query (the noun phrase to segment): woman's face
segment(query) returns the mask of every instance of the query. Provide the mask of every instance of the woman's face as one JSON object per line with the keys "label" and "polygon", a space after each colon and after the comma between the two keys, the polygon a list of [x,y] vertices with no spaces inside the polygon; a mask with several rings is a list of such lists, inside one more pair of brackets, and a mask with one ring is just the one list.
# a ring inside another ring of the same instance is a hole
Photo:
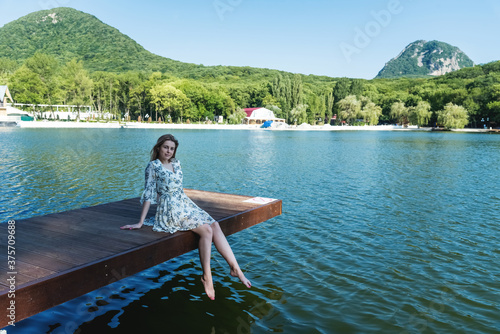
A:
{"label": "woman's face", "polygon": [[160,148],[159,157],[162,162],[169,162],[173,155],[175,151],[175,144],[173,141],[167,140],[162,144]]}

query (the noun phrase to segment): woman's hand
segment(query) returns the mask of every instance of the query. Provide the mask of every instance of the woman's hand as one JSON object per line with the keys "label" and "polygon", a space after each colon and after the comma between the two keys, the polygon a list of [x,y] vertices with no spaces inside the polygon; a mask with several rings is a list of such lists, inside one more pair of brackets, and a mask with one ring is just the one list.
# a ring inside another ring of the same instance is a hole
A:
{"label": "woman's hand", "polygon": [[120,229],[129,229],[127,230],[139,229],[141,228],[143,224],[142,223],[138,223],[136,224],[121,226]]}

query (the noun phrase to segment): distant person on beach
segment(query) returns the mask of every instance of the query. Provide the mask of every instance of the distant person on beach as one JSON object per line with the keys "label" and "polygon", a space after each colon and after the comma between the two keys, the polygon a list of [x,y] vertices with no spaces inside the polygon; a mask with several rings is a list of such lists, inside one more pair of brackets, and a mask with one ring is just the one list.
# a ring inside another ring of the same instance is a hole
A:
{"label": "distant person on beach", "polygon": [[[230,275],[239,278],[244,285],[250,288],[251,284],[241,270],[230,246],[218,223],[206,212],[200,208],[184,193],[182,184],[183,178],[180,162],[175,157],[179,143],[172,134],[167,134],[160,137],[151,152],[151,160],[148,164],[145,171],[145,188],[141,198],[142,210],[139,223],[135,224],[122,226],[121,229],[139,229],[144,225],[153,226],[153,231],[174,233],[178,231],[186,231],[190,230],[199,235],[199,254],[203,272],[202,282],[206,293],[211,300],[215,300],[215,294],[211,272],[210,261],[212,240],[217,249],[230,266]],[[145,219],[151,204],[157,204],[156,215],[147,220]]]}

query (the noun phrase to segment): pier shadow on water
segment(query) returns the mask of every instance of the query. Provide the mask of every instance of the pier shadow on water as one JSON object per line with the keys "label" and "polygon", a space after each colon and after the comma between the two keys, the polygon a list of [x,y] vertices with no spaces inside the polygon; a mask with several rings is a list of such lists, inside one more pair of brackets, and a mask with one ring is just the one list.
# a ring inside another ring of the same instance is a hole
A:
{"label": "pier shadow on water", "polygon": [[200,280],[201,270],[195,258],[197,254],[190,252],[185,255],[152,268],[136,275],[132,276],[53,308],[18,323],[9,329],[9,333],[48,333],[57,334],[76,333],[80,334],[93,333],[253,333],[256,325],[263,332],[283,332],[279,325],[275,328],[270,328],[259,320],[271,318],[278,312],[272,304],[283,302],[283,291],[273,286],[269,285],[247,289],[238,279],[224,275],[229,272],[227,266],[223,266],[216,260],[214,264],[213,273],[216,301],[209,300],[204,291]]}

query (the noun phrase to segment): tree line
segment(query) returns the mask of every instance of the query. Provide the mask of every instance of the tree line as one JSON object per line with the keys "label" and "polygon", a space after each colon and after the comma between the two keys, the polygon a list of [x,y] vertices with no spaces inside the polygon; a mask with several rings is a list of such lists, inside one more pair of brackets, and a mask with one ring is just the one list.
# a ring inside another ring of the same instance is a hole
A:
{"label": "tree line", "polygon": [[242,108],[265,107],[273,111],[277,117],[285,119],[289,124],[296,123],[322,124],[327,123],[359,125],[364,124],[412,124],[422,126],[441,126],[450,128],[496,126],[500,123],[500,61],[464,69],[434,78],[375,79],[371,80],[310,76],[263,69],[248,69],[247,76],[242,76],[245,68],[232,69],[228,67],[220,68],[214,67],[212,73],[205,68],[193,69],[193,73],[183,76],[160,72],[130,71],[119,73],[99,71],[88,72],[83,61],[72,60],[62,65],[54,56],[37,52],[21,64],[5,58],[0,58],[0,84],[7,84],[16,103],[90,105],[98,112],[109,112],[117,118],[147,119],[176,122],[213,120],[214,116],[222,116],[231,123],[240,123],[245,116]]}

